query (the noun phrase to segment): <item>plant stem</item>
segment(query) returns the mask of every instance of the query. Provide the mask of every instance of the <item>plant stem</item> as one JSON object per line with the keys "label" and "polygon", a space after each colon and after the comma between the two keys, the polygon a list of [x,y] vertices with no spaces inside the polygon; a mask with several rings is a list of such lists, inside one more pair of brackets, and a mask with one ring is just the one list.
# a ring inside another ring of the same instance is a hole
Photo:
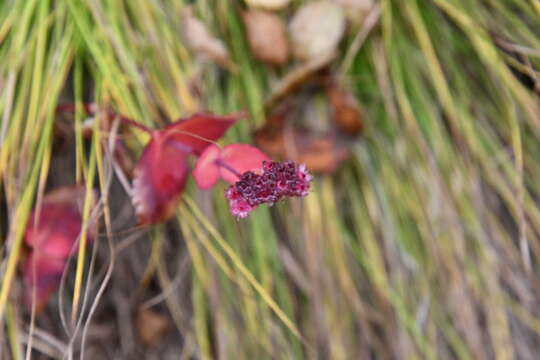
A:
{"label": "plant stem", "polygon": [[179,141],[174,141],[176,140],[172,139],[168,141],[168,145],[172,146],[173,147],[178,150],[192,154],[194,154],[194,153],[193,149],[189,146],[186,145]]}
{"label": "plant stem", "polygon": [[220,166],[229,171],[235,175],[239,178],[241,177],[241,174],[235,169],[221,159],[217,158],[219,159],[214,160],[214,163],[219,166]]}
{"label": "plant stem", "polygon": [[[114,118],[118,118],[124,123],[137,128],[141,130],[150,134],[153,130],[134,120],[119,114],[117,114],[111,111],[107,111],[107,116],[112,119]],[[57,106],[56,113],[67,112],[76,112],[76,105],[68,103],[69,104],[64,104]],[[87,104],[89,103],[84,103],[83,106],[84,110],[89,114],[94,115],[97,109],[96,105],[93,103]]]}

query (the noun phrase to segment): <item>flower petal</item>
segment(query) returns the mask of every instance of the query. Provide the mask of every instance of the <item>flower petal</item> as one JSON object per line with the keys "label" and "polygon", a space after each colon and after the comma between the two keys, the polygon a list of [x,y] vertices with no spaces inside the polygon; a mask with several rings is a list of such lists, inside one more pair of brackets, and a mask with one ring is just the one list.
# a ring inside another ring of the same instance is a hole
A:
{"label": "flower petal", "polygon": [[[232,145],[225,146],[221,152],[221,161],[239,174],[249,171],[253,171],[262,170],[262,165],[263,161],[270,161],[270,158],[256,147],[246,144],[230,144]],[[223,179],[232,184],[239,180],[239,178],[236,174],[224,167],[220,167],[220,172]]]}
{"label": "flower petal", "polygon": [[162,131],[152,133],[152,138],[146,147],[134,171],[133,190],[133,196],[132,201],[135,207],[137,215],[141,224],[155,223],[166,220],[172,215],[178,199],[185,185],[188,173],[187,160],[189,153],[167,142],[167,134]]}
{"label": "flower petal", "polygon": [[221,149],[217,146],[212,144],[206,148],[198,159],[192,174],[198,187],[202,189],[209,189],[216,184],[220,177],[220,167],[214,162],[220,157]]}
{"label": "flower petal", "polygon": [[166,133],[172,140],[182,144],[190,148],[193,153],[197,155],[201,154],[204,149],[214,141],[223,136],[230,126],[245,115],[244,113],[236,113],[224,116],[220,116],[209,113],[198,113],[187,118],[183,118],[167,126],[162,131]]}

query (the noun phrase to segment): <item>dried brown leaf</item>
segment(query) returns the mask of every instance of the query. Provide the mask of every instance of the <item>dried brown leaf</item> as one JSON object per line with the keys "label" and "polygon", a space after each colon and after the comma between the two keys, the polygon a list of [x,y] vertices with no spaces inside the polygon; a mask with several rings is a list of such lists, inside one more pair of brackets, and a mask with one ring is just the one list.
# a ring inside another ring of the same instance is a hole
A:
{"label": "dried brown leaf", "polygon": [[349,135],[354,136],[358,135],[362,132],[364,125],[362,119],[362,114],[360,105],[353,94],[346,89],[336,84],[331,84],[325,89],[332,111],[332,118],[337,128],[341,131]]}
{"label": "dried brown leaf", "polygon": [[149,309],[142,309],[138,311],[136,319],[136,328],[142,341],[146,346],[155,347],[160,341],[168,330],[169,324],[169,319],[164,315],[156,311]]}
{"label": "dried brown leaf", "polygon": [[264,151],[273,155],[292,160],[298,163],[304,163],[312,172],[331,173],[335,172],[342,162],[349,157],[349,151],[345,143],[333,134],[329,133],[320,135],[316,134],[312,134],[307,131],[296,128],[289,128],[282,126],[275,126],[280,120],[269,120],[266,126],[256,131],[254,136],[257,143]]}

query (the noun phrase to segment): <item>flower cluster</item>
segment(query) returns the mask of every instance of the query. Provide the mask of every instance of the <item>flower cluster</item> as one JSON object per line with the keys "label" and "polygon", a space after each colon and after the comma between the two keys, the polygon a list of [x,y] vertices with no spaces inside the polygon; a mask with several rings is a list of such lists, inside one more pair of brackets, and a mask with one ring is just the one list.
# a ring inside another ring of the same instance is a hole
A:
{"label": "flower cluster", "polygon": [[263,161],[262,174],[251,171],[244,172],[238,181],[226,190],[226,197],[229,201],[230,208],[233,215],[241,218],[245,217],[257,206],[264,203],[272,205],[285,196],[294,197],[303,197],[308,194],[312,177],[309,173],[304,165],[297,165],[291,161],[279,162],[271,162]]}

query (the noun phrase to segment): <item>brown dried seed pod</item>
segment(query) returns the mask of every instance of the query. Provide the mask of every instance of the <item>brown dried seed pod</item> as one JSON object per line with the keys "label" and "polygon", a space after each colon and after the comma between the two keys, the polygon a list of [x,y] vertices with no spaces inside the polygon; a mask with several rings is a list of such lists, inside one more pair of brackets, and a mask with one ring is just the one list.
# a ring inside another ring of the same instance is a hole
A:
{"label": "brown dried seed pod", "polygon": [[311,2],[300,8],[293,17],[289,25],[289,30],[293,54],[298,60],[305,61],[327,55],[335,51],[345,31],[345,18],[342,7],[330,1],[323,0],[321,1]]}
{"label": "brown dried seed pod", "polygon": [[243,18],[251,51],[254,57],[259,60],[266,63],[276,65],[282,65],[287,62],[289,51],[289,46],[284,24],[279,16],[260,10],[249,10],[243,13]]}

